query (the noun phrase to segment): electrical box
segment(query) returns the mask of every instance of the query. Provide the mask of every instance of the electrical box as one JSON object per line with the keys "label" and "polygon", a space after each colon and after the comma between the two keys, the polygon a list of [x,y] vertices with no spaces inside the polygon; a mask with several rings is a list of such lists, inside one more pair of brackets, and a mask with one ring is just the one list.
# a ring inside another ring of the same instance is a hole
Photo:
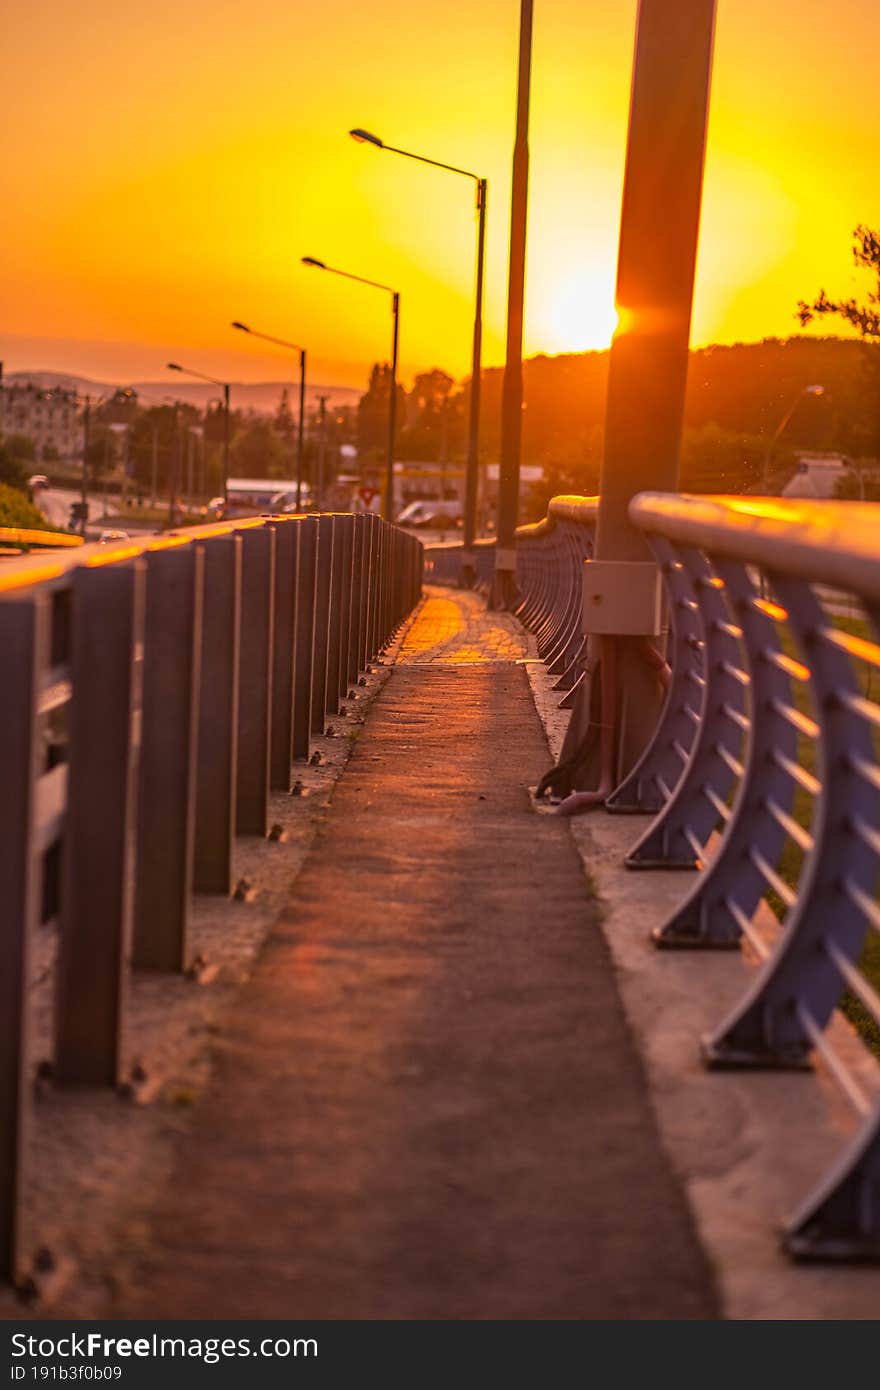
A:
{"label": "electrical box", "polygon": [[660,636],[664,629],[664,590],[659,568],[652,561],[587,560],[584,565],[583,580],[583,629],[586,634],[632,636]]}

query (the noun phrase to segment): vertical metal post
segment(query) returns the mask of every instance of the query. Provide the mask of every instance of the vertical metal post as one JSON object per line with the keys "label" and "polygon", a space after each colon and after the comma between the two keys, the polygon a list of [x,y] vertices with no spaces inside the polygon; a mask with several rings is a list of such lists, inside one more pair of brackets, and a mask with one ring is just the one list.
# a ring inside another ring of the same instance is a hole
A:
{"label": "vertical metal post", "polygon": [[341,665],[340,653],[342,596],[344,560],[343,518],[339,515],[333,515],[331,519],[334,533],[331,573],[330,603],[328,625],[327,670],[325,712],[329,715],[337,715],[339,710],[339,673]]}
{"label": "vertical metal post", "polygon": [[392,291],[392,342],[391,391],[389,404],[388,435],[385,484],[383,502],[383,517],[389,521],[393,519],[394,511],[394,455],[396,430],[397,384],[399,344],[400,294],[396,291]]}
{"label": "vertical metal post", "polygon": [[488,183],[486,179],[478,179],[477,186],[478,232],[477,239],[476,304],[473,336],[468,448],[465,479],[463,550],[460,582],[465,587],[472,587],[476,578],[475,562],[472,549],[476,540],[479,469],[479,447],[483,294]]}
{"label": "vertical metal post", "polygon": [[379,613],[380,539],[381,521],[372,513],[369,518],[370,550],[370,570],[368,624],[367,664],[373,661],[378,651]]}
{"label": "vertical metal post", "polygon": [[319,443],[317,463],[317,472],[313,500],[313,505],[321,509],[323,504],[327,435],[327,419],[326,412],[327,396],[320,396],[319,401]]}
{"label": "vertical metal post", "polygon": [[193,882],[195,892],[229,894],[232,886],[232,859],[235,824],[237,769],[239,664],[242,537],[233,533],[209,538],[204,544],[204,595],[201,652],[201,675],[197,740],[195,838]]}
{"label": "vertical metal post", "polygon": [[84,538],[86,534],[86,524],[88,508],[88,457],[90,445],[90,424],[91,402],[88,394],[85,398],[83,417],[83,447],[81,477],[81,505],[80,534]]}
{"label": "vertical metal post", "polygon": [[273,790],[290,791],[291,783],[293,732],[295,614],[298,536],[298,523],[292,519],[275,522],[274,627],[272,668],[270,785]]}
{"label": "vertical metal post", "polygon": [[204,556],[201,548],[192,543],[184,548],[152,552],[147,558],[143,685],[143,714],[136,839],[136,868],[133,965],[141,969],[181,972],[187,967],[187,921],[191,888],[195,821],[195,780],[198,725]]}
{"label": "vertical metal post", "polygon": [[0,900],[3,904],[3,968],[0,972],[0,1280],[14,1280],[22,1262],[22,1190],[30,1108],[30,1043],[29,998],[31,983],[29,963],[32,939],[39,922],[41,857],[35,841],[37,780],[41,773],[38,706],[41,674],[47,664],[49,640],[48,604],[42,596],[0,604],[0,642],[8,672],[0,684],[0,765],[3,769],[4,794],[0,802]]}
{"label": "vertical metal post", "polygon": [[224,415],[223,456],[223,491],[224,507],[228,505],[229,454],[230,450],[230,383],[223,383]]}
{"label": "vertical metal post", "polygon": [[328,661],[330,605],[332,585],[334,538],[334,518],[328,514],[323,514],[316,519],[318,527],[318,542],[314,637],[314,657],[312,673],[311,710],[311,731],[313,735],[323,735],[327,705]]}
{"label": "vertical metal post", "polygon": [[[633,527],[628,516],[629,500],[642,489],[677,489],[695,267],[702,189],[716,0],[641,0],[639,8],[621,226],[616,299],[621,321],[611,347],[596,545],[596,560],[645,561],[651,558],[644,536]],[[619,650],[621,723],[619,778],[639,757],[657,722],[662,695],[652,670],[632,651],[629,643]]]}
{"label": "vertical metal post", "polygon": [[354,545],[354,516],[350,512],[339,516],[336,523],[341,535],[341,553],[342,557],[340,587],[339,657],[338,686],[340,700],[345,699],[349,687],[350,647],[351,639]]}
{"label": "vertical metal post", "polygon": [[137,769],[139,755],[145,567],[140,560],[125,564],[78,568],[73,576],[73,614],[71,664],[70,755],[64,839],[55,1021],[55,1070],[58,1081],[116,1086],[122,1079],[124,1010],[130,966]]}
{"label": "vertical metal post", "polygon": [[[715,0],[639,0],[618,262],[617,304],[621,320],[611,346],[596,542],[590,577],[591,593],[632,594],[631,566],[653,564],[645,537],[628,520],[631,498],[641,490],[677,488],[714,34]],[[648,648],[656,623],[650,585],[640,586],[650,601],[628,612],[624,633],[609,632],[585,612],[589,675],[579,682],[555,780],[556,790],[576,792],[562,809],[570,814],[604,802],[643,754],[653,734],[664,697],[657,675],[657,658]]]}
{"label": "vertical metal post", "polygon": [[596,558],[647,560],[650,554],[644,537],[628,519],[628,502],[641,489],[677,489],[695,265],[701,202],[716,0],[640,0],[622,210],[616,300],[621,321],[610,351],[604,450],[600,486]]}
{"label": "vertical metal post", "polygon": [[151,498],[150,502],[151,508],[155,508],[157,500],[158,478],[158,429],[154,425],[152,429],[151,452]]}
{"label": "vertical metal post", "polygon": [[353,518],[352,606],[351,611],[351,631],[349,647],[349,656],[348,679],[350,685],[354,685],[362,668],[361,658],[364,624],[365,545],[366,533],[363,514],[356,514]]}
{"label": "vertical metal post", "polygon": [[513,158],[510,248],[508,289],[506,359],[503,379],[496,563],[492,602],[498,608],[509,607],[515,599],[516,533],[518,518],[522,420],[522,353],[529,161],[528,135],[533,7],[533,0],[521,0],[516,134]]}
{"label": "vertical metal post", "polygon": [[300,511],[302,503],[302,489],[304,454],[304,430],[306,386],[306,365],[307,355],[305,349],[300,349],[299,415],[298,424],[297,460],[296,509]]}
{"label": "vertical metal post", "polygon": [[271,736],[271,682],[274,624],[275,527],[266,525],[243,532],[242,581],[236,817],[236,832],[241,835],[265,836],[268,832],[269,763]]}
{"label": "vertical metal post", "polygon": [[318,548],[318,517],[308,516],[298,521],[297,572],[294,614],[295,620],[293,722],[293,758],[308,759],[310,751],[312,684],[315,648],[315,616]]}

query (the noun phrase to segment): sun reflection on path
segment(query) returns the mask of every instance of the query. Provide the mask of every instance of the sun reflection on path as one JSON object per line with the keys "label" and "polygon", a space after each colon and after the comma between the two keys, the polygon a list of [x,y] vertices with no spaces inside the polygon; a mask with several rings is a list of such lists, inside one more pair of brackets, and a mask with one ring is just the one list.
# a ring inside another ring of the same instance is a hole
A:
{"label": "sun reflection on path", "polygon": [[489,612],[480,596],[468,591],[458,591],[428,587],[424,604],[401,646],[398,661],[405,663],[472,663],[494,661],[514,661],[527,655],[527,637],[515,618],[505,613]]}

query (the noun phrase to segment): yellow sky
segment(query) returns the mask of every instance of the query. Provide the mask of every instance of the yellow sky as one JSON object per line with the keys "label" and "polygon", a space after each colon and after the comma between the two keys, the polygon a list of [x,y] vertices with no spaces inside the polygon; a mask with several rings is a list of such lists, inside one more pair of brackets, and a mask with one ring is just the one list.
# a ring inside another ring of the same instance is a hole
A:
{"label": "yellow sky", "polygon": [[[8,370],[43,366],[123,380],[158,376],[170,353],[210,373],[249,381],[284,375],[284,359],[230,333],[232,317],[310,347],[313,379],[360,385],[371,361],[386,354],[390,320],[384,297],[298,265],[304,253],[398,287],[402,294],[401,374],[438,364],[461,376],[468,369],[472,306],[474,222],[470,184],[348,140],[347,129],[361,124],[394,143],[489,176],[490,190],[485,362],[502,361],[510,164],[518,10],[517,0],[447,0],[443,7],[392,0],[330,0],[308,5],[289,0],[153,0],[48,0],[8,15],[0,71],[5,111],[0,349]],[[851,291],[850,233],[857,221],[880,222],[880,100],[876,80],[880,9],[872,0],[721,0],[693,339],[696,344],[790,334],[796,300],[819,289]],[[636,0],[536,0],[532,117],[532,171],[525,349],[528,354],[606,345],[609,338]]]}

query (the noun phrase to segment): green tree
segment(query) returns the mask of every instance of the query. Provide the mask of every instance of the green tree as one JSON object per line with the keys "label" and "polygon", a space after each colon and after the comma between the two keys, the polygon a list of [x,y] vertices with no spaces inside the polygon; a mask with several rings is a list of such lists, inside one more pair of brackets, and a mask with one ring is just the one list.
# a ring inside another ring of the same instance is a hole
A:
{"label": "green tree", "polygon": [[12,487],[24,488],[28,474],[33,472],[36,458],[36,447],[34,441],[28,436],[21,434],[11,434],[0,441],[0,481]]}
{"label": "green tree", "polygon": [[46,519],[21,491],[4,483],[0,483],[0,527],[16,527],[34,529],[52,529]]}
{"label": "green tree", "polygon": [[289,444],[293,441],[296,430],[296,423],[290,407],[288,390],[285,386],[282,391],[278,408],[274,417],[274,426],[275,430],[285,443]]}
{"label": "green tree", "polygon": [[[363,453],[381,452],[387,441],[391,377],[391,367],[386,364],[374,364],[371,370],[368,391],[361,399],[358,406],[357,430],[359,448]],[[402,386],[398,383],[397,394],[396,437],[399,437],[405,416],[406,395]]]}
{"label": "green tree", "polygon": [[865,389],[873,408],[870,426],[861,439],[856,437],[854,444],[865,443],[874,455],[880,455],[880,233],[860,223],[854,230],[852,253],[856,269],[868,272],[873,282],[862,301],[854,297],[834,298],[823,288],[812,302],[799,300],[797,316],[804,327],[816,318],[839,318],[856,330],[864,347],[862,372]]}
{"label": "green tree", "polygon": [[248,478],[284,478],[290,476],[292,465],[290,451],[286,450],[270,419],[263,417],[256,417],[239,429],[232,440],[230,450],[230,471],[233,476]]}

